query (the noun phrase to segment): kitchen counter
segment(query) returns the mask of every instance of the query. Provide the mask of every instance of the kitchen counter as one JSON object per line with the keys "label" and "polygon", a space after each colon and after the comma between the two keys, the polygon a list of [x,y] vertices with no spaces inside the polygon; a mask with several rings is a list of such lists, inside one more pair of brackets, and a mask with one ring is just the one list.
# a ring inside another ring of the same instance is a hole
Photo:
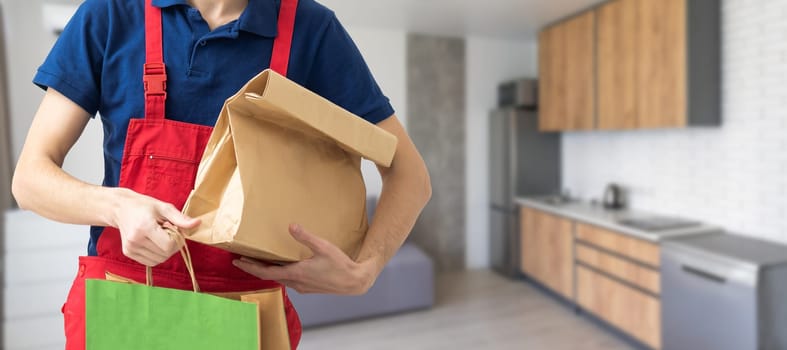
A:
{"label": "kitchen counter", "polygon": [[635,228],[618,223],[623,219],[634,219],[655,217],[659,215],[625,209],[621,210],[613,210],[604,208],[600,205],[595,205],[580,201],[570,201],[554,204],[549,201],[544,197],[518,197],[514,200],[519,205],[536,209],[580,222],[596,226],[649,241],[658,242],[673,237],[722,231],[720,227],[700,223],[697,225],[679,228],[656,231],[648,231]]}

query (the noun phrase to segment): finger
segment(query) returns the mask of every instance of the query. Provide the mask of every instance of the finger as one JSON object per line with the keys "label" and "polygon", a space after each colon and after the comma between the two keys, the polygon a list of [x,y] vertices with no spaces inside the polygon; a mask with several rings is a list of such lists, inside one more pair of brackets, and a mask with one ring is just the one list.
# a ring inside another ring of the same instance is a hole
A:
{"label": "finger", "polygon": [[174,239],[170,234],[166,232],[164,228],[159,227],[151,233],[148,237],[149,240],[155,244],[155,246],[159,248],[164,255],[170,256],[179,250],[181,247],[178,240]]}
{"label": "finger", "polygon": [[290,234],[294,237],[293,238],[307,247],[314,253],[320,252],[324,250],[325,244],[328,242],[321,238],[308,232],[301,226],[297,224],[290,224],[289,227]]}
{"label": "finger", "polygon": [[163,261],[169,258],[172,254],[165,251],[154,243],[148,236],[144,241],[140,242],[140,244],[136,247],[138,251],[142,253],[146,253],[146,256],[154,260],[159,261]]}
{"label": "finger", "polygon": [[123,253],[128,256],[135,255],[139,255],[143,250],[148,250],[152,255],[144,254],[154,260],[158,260],[162,258],[166,258],[167,256],[165,252],[150,240],[150,230],[156,230],[155,225],[149,230],[141,230],[129,235],[129,237],[123,241]]}
{"label": "finger", "polygon": [[195,228],[200,224],[200,220],[195,218],[190,217],[177,210],[173,205],[169,204],[164,204],[160,209],[160,213],[167,221],[180,228],[190,229]]}
{"label": "finger", "polygon": [[265,266],[284,266],[286,265],[282,265],[260,260],[254,259],[249,257],[241,256],[239,260],[240,260],[254,264]]}
{"label": "finger", "polygon": [[143,256],[136,254],[132,255],[128,255],[129,258],[145,266],[153,267],[157,265],[158,265],[158,263]]}
{"label": "finger", "polygon": [[233,265],[244,271],[261,279],[278,281],[283,280],[289,280],[293,279],[293,275],[289,270],[290,266],[283,266],[267,265],[255,262],[247,258],[243,258],[238,260],[233,260]]}
{"label": "finger", "polygon": [[130,258],[146,266],[154,267],[165,261],[167,259],[162,257],[147,249],[141,248],[139,249],[134,249],[133,251],[126,255]]}

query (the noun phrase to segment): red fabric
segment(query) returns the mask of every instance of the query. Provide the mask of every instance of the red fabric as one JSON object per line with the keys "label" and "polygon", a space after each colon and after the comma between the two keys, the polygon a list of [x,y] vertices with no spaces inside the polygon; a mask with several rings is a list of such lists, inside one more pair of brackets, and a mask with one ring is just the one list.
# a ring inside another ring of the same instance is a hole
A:
{"label": "red fabric", "polygon": [[164,59],[163,61],[162,22],[161,9],[153,5],[151,0],[146,0],[145,15],[146,50],[146,62],[164,63]]}
{"label": "red fabric", "polygon": [[146,118],[154,119],[165,119],[166,85],[166,71],[163,58],[162,25],[161,9],[152,5],[152,0],[146,0],[145,19],[146,45],[146,62],[143,68],[143,80],[145,96],[145,114]]}
{"label": "red fabric", "polygon": [[270,68],[283,76],[287,75],[290,52],[291,47],[298,0],[282,0],[279,13],[277,27],[278,25],[278,33],[273,46],[273,51],[271,59]]}
{"label": "red fabric", "polygon": [[[128,129],[118,185],[172,204],[181,210],[194,184],[198,165],[212,131],[211,127],[169,120],[164,118],[166,95],[166,68],[163,62],[161,16],[161,10],[147,0],[146,11],[146,62],[143,78],[145,86],[145,119],[131,119]],[[79,271],[63,308],[67,345],[66,350],[85,350],[85,319],[84,282],[86,278],[104,279],[106,271],[142,282],[145,277],[145,267],[122,254],[122,244],[119,231],[114,228],[106,228],[98,241],[98,257],[80,257]],[[189,246],[200,287],[206,292],[238,292],[283,287],[274,281],[261,280],[234,267],[231,263],[238,256],[219,249],[189,241]],[[286,75],[288,65],[297,0],[283,0],[279,16],[279,36],[275,39],[271,67],[281,74]],[[176,255],[153,269],[155,285],[164,287],[191,290],[191,283],[181,258]],[[296,349],[301,335],[301,325],[296,312],[288,298],[285,289],[283,294],[292,349]]]}

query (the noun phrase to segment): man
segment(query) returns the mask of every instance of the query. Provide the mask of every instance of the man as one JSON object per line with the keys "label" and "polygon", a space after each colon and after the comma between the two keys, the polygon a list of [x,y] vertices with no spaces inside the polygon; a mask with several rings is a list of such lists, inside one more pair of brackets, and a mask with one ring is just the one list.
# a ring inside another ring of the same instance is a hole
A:
{"label": "man", "polygon": [[[337,248],[293,223],[290,233],[315,253],[312,258],[286,266],[269,266],[189,241],[200,284],[206,292],[252,291],[282,284],[307,293],[364,294],[373,284],[379,273],[403,242],[432,192],[427,171],[419,154],[373,78],[354,44],[331,11],[310,0],[101,0],[89,0],[82,4],[34,78],[34,82],[47,90],[32,123],[14,175],[13,192],[20,206],[62,223],[92,225],[87,257],[80,257],[79,272],[64,307],[67,349],[84,349],[84,278],[102,278],[110,272],[140,281],[144,266],[155,266],[157,285],[185,289],[190,287],[178,282],[185,272],[174,254],[181,248],[162,227],[169,224],[186,229],[200,224],[180,212],[205,142],[224,101],[258,73],[268,67],[399,137],[397,151],[391,167],[379,169],[384,183],[376,213],[357,260],[351,260]],[[105,178],[103,186],[90,185],[74,178],[60,169],[66,156],[90,119],[98,112],[104,127]],[[289,300],[285,300],[292,347],[297,347],[301,327]],[[155,183],[160,176],[183,177],[184,191]],[[174,147],[184,150],[182,158],[158,157],[159,153]]]}

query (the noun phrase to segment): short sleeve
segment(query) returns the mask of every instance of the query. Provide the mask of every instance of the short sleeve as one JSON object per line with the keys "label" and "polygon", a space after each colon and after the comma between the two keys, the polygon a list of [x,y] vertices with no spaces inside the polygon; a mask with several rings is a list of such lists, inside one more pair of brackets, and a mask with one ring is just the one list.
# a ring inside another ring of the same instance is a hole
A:
{"label": "short sleeve", "polygon": [[107,0],[88,0],[81,5],[62,32],[44,62],[39,68],[33,80],[35,84],[44,89],[53,88],[77,104],[92,115],[96,115],[100,102],[100,85],[103,57],[107,39],[108,22]]}
{"label": "short sleeve", "polygon": [[394,114],[394,110],[387,97],[383,94],[354,42],[332,12],[330,18],[320,41],[312,68],[307,81],[307,87],[318,94],[349,111],[375,124]]}

